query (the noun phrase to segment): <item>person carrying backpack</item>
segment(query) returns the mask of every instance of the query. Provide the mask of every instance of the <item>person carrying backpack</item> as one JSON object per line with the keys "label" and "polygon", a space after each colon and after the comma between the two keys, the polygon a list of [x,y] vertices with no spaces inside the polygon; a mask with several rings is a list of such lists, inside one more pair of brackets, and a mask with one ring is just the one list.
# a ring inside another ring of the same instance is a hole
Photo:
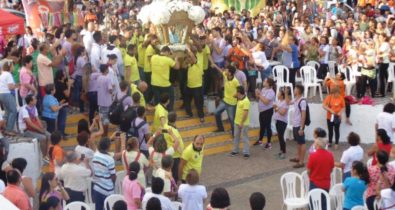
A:
{"label": "person carrying backpack", "polygon": [[[305,166],[304,161],[306,150],[306,146],[305,135],[304,130],[306,126],[310,125],[310,114],[308,105],[307,101],[303,96],[304,90],[304,86],[300,85],[296,85],[294,92],[294,100],[289,103],[290,105],[293,104],[294,108],[292,119],[293,132],[294,140],[298,143],[297,152],[297,157],[289,160],[292,162],[296,162],[296,165],[292,166],[295,168],[301,168]],[[288,89],[286,89],[286,95],[288,95]]]}
{"label": "person carrying backpack", "polygon": [[146,158],[150,157],[149,156],[148,148],[147,143],[150,137],[149,126],[147,122],[145,120],[145,108],[141,106],[140,106],[138,107],[137,108],[137,117],[131,122],[131,126],[127,133],[129,138],[130,137],[135,137],[137,138],[140,152],[145,155]]}
{"label": "person carrying backpack", "polygon": [[126,81],[122,81],[120,84],[121,93],[120,91],[116,96],[116,98],[114,101],[111,105],[109,111],[109,119],[111,123],[117,125],[121,125],[121,117],[126,109],[134,104],[131,97],[127,94],[129,85]]}

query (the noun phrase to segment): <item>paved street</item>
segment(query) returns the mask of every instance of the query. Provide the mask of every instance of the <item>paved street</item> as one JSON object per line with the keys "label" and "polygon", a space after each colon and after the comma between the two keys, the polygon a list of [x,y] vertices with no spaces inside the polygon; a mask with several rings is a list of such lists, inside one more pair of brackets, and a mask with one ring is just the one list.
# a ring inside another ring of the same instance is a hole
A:
{"label": "paved street", "polygon": [[[249,206],[248,199],[251,193],[258,191],[262,192],[266,198],[266,206],[265,210],[274,210],[281,209],[282,205],[282,194],[280,184],[280,176],[286,172],[293,171],[300,173],[305,169],[296,170],[292,168],[293,163],[289,162],[289,158],[294,156],[296,148],[296,144],[292,141],[287,141],[287,159],[283,160],[276,160],[275,156],[279,151],[279,147],[278,142],[274,142],[272,150],[263,150],[262,147],[251,147],[251,158],[245,161],[242,156],[230,157],[226,154],[221,154],[210,156],[205,158],[201,180],[201,183],[205,185],[210,193],[215,187],[225,187],[229,192],[231,199],[231,210],[248,210]],[[339,161],[343,150],[349,146],[343,143],[336,152],[334,150],[335,160]],[[364,149],[369,147],[367,145],[363,145]],[[308,147],[313,143],[310,140]]]}

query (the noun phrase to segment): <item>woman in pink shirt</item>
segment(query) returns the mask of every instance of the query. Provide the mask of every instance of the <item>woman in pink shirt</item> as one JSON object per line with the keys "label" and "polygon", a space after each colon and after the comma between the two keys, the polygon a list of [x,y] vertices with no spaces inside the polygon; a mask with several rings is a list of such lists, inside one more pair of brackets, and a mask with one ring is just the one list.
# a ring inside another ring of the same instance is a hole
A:
{"label": "woman in pink shirt", "polygon": [[24,57],[23,62],[23,66],[20,72],[20,76],[19,74],[20,80],[20,95],[22,99],[23,103],[25,103],[25,97],[29,94],[34,94],[34,96],[37,92],[36,88],[34,84],[35,82],[35,78],[32,72],[32,65],[33,67],[32,56],[27,55],[29,56]]}
{"label": "woman in pink shirt", "polygon": [[136,210],[140,208],[142,199],[143,189],[141,185],[139,184],[137,180],[138,174],[140,170],[140,164],[136,161],[129,164],[128,176],[125,177],[122,184],[123,194],[128,207],[128,210]]}

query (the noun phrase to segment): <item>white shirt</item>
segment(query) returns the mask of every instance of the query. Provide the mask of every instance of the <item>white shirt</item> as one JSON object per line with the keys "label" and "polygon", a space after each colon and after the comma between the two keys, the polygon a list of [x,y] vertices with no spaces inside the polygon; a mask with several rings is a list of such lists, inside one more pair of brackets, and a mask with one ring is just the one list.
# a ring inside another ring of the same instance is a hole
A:
{"label": "white shirt", "polygon": [[395,192],[390,188],[385,189],[381,190],[380,195],[381,193],[381,208],[383,209],[390,210],[394,210],[395,208]]}
{"label": "white shirt", "polygon": [[100,64],[102,64],[101,59],[102,61],[102,46],[96,43],[93,43],[92,46],[90,53],[90,60],[93,68],[98,72],[100,72]]}
{"label": "white shirt", "polygon": [[188,184],[181,184],[178,190],[178,195],[182,200],[182,209],[186,209],[186,210],[190,209],[199,210],[203,210],[204,208],[204,201],[207,197],[207,192],[205,186],[201,185],[196,185],[192,186]]}
{"label": "white shirt", "polygon": [[325,52],[325,55],[321,58],[320,59],[321,64],[328,64],[329,56],[329,45],[321,45],[320,47],[320,51],[321,50]]}
{"label": "white shirt", "polygon": [[117,71],[117,73],[123,76],[124,76],[123,68],[124,64],[122,54],[120,50],[116,47],[115,47],[111,50],[108,49],[108,47],[104,46],[102,50],[102,62],[104,63],[108,63],[108,58],[107,56],[111,54],[115,54],[117,57],[117,62],[115,66],[114,67]]}
{"label": "white shirt", "polygon": [[378,114],[376,118],[376,123],[378,127],[378,129],[384,129],[387,133],[387,134],[391,139],[391,141],[394,141],[393,129],[395,128],[395,116],[392,114],[386,112],[382,112]]}
{"label": "white shirt", "polygon": [[149,192],[145,194],[142,201],[142,209],[145,210],[146,210],[146,206],[148,201],[153,197],[155,197],[159,199],[160,201],[162,210],[173,210],[173,206],[169,198],[165,197],[165,196],[152,193],[153,192]]}
{"label": "white shirt", "polygon": [[166,176],[167,175],[165,174],[170,172],[166,172],[164,169],[160,168],[156,170],[155,173],[152,174],[152,176],[159,178],[160,178],[164,181],[164,185],[163,192],[171,192],[171,180]]}
{"label": "white shirt", "polygon": [[[26,124],[25,119],[30,118],[29,114],[26,108],[27,105],[25,105],[21,107],[19,111],[18,120],[19,129],[22,133],[23,132],[25,131],[27,127]],[[35,115],[35,117],[38,117],[38,112],[36,107],[34,107]]]}
{"label": "white shirt", "polygon": [[[92,160],[95,152],[91,149],[87,147],[78,145],[76,146],[74,151],[82,155],[84,155],[84,158],[89,160],[89,164],[92,168]],[[81,163],[81,165],[84,165],[84,163]]]}
{"label": "white shirt", "polygon": [[93,37],[92,32],[86,31],[84,31],[83,34],[83,43],[85,48],[89,55],[91,52],[93,41]]}
{"label": "white shirt", "polygon": [[60,179],[64,181],[64,187],[70,189],[74,191],[83,192],[91,186],[87,186],[87,180],[91,175],[91,171],[85,167],[74,163],[67,163],[62,166],[59,174],[58,174]]}
{"label": "white shirt", "polygon": [[120,94],[120,89],[119,82],[116,70],[114,70],[113,66],[112,66],[108,68],[109,70],[109,74],[113,88],[114,91],[113,94],[114,95],[116,96],[119,92]]}
{"label": "white shirt", "polygon": [[0,94],[6,93],[10,93],[10,91],[8,87],[9,84],[15,84],[14,80],[10,72],[4,71],[2,71],[0,75]]}
{"label": "white shirt", "polygon": [[351,146],[346,150],[343,153],[340,162],[344,164],[344,172],[350,172],[352,168],[352,163],[355,161],[361,161],[363,158],[364,152],[361,146],[359,145],[355,146]]}
{"label": "white shirt", "polygon": [[255,52],[253,52],[252,55],[253,58],[255,63],[256,64],[260,66],[263,66],[264,69],[267,69],[270,65],[270,64],[267,59],[265,52],[259,51]]}

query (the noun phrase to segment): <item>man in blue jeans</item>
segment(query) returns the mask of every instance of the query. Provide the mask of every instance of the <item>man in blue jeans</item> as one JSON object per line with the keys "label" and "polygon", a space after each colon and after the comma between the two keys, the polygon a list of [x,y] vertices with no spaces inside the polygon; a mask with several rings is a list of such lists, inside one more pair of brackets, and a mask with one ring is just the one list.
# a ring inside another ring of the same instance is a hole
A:
{"label": "man in blue jeans", "polygon": [[215,117],[216,121],[217,129],[215,132],[223,132],[224,130],[223,124],[222,121],[222,113],[226,110],[228,117],[228,119],[231,125],[232,131],[232,135],[234,132],[234,120],[237,101],[236,95],[237,93],[237,87],[241,85],[239,83],[238,81],[234,76],[236,69],[234,66],[229,66],[223,70],[224,69],[220,69],[217,65],[217,69],[222,73],[224,80],[224,97],[221,101],[214,113],[215,113]]}

